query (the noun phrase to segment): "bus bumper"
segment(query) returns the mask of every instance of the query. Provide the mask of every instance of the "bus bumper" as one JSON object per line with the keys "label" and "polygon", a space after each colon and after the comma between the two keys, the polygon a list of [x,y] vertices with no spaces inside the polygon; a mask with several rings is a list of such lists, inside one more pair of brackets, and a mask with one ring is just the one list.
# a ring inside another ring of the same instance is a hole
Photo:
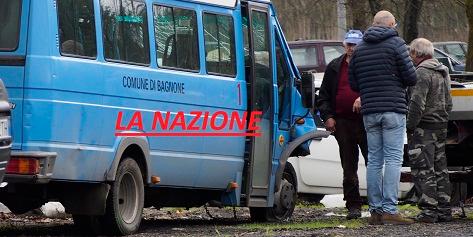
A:
{"label": "bus bumper", "polygon": [[4,181],[10,183],[19,183],[40,184],[44,184],[49,183],[53,175],[53,170],[57,153],[55,152],[11,152],[11,157],[10,161],[7,166]]}

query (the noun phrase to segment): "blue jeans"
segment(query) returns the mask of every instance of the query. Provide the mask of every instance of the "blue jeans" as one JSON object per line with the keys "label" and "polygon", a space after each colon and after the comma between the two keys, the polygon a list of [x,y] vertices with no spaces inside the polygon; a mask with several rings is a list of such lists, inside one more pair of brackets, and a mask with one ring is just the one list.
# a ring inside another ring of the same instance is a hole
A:
{"label": "blue jeans", "polygon": [[[367,182],[367,188],[369,207],[370,212],[397,214],[397,205],[400,176],[400,171],[402,166],[403,158],[404,137],[406,128],[406,115],[392,112],[386,112],[363,115],[364,125],[367,133],[368,149]],[[384,175],[383,172],[383,165],[384,167]]]}

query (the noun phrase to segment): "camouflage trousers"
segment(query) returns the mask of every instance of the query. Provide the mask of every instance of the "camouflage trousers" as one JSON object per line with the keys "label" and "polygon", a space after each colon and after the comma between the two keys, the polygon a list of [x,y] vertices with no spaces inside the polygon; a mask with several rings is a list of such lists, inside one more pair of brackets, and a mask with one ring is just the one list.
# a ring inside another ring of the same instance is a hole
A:
{"label": "camouflage trousers", "polygon": [[434,218],[439,218],[451,216],[450,196],[451,190],[448,174],[445,147],[447,133],[447,129],[427,130],[429,129],[416,128],[413,134],[408,137],[409,143],[409,159],[411,164],[411,170],[414,180],[414,184],[419,196],[418,206],[422,214]]}

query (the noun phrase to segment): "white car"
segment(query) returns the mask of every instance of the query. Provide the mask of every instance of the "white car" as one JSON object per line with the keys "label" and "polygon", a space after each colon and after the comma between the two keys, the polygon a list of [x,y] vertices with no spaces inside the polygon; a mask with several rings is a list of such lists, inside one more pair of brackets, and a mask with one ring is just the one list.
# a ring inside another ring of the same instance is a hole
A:
{"label": "white car", "polygon": [[[297,177],[297,189],[299,196],[303,196],[308,200],[316,202],[320,201],[325,195],[332,194],[343,194],[343,172],[339,155],[339,149],[338,144],[334,136],[330,135],[329,137],[321,140],[312,140],[310,147],[310,155],[303,157],[290,157],[288,161],[293,167]],[[366,169],[363,156],[360,151],[359,157],[358,172],[360,195],[367,196],[366,173]],[[412,183],[401,183],[399,196],[403,198],[412,187]],[[318,128],[324,130],[324,127]]]}

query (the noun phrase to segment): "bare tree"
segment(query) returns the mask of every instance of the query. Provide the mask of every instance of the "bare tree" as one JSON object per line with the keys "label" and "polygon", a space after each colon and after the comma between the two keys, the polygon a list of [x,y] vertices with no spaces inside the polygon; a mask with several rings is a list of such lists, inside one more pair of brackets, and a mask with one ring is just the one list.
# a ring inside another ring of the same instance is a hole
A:
{"label": "bare tree", "polygon": [[473,49],[473,0],[466,0],[465,3],[466,14],[468,19],[469,28],[468,47],[470,49],[467,53],[466,62],[466,71],[473,71],[473,50],[470,50],[472,49]]}
{"label": "bare tree", "polygon": [[407,43],[409,43],[413,40],[418,37],[418,23],[419,17],[421,13],[423,2],[423,0],[411,0],[406,3],[405,7],[405,11],[403,27],[403,31],[404,39],[405,39]]}
{"label": "bare tree", "polygon": [[366,0],[347,0],[347,13],[349,13],[351,20],[351,25],[349,25],[349,28],[358,29],[363,31],[367,29],[370,24],[371,20],[371,17],[366,17],[369,16],[368,3]]}
{"label": "bare tree", "polygon": [[370,11],[372,16],[374,17],[375,14],[383,9],[383,0],[369,0]]}
{"label": "bare tree", "polygon": [[337,20],[338,34],[338,38],[342,39],[346,31],[347,25],[346,3],[346,0],[337,0]]}
{"label": "bare tree", "polygon": [[279,19],[283,29],[288,40],[307,39],[338,39],[337,35],[338,31],[337,22],[337,4],[332,0],[272,0],[277,9]]}
{"label": "bare tree", "polygon": [[[347,28],[350,29],[356,28],[364,30],[371,25],[372,17],[378,10],[388,10],[396,17],[396,21],[400,23],[401,28],[398,32],[408,40],[406,26],[413,25],[406,15],[417,15],[417,24],[418,34],[433,41],[468,41],[468,25],[465,7],[465,0],[422,0],[422,10],[416,14],[411,12],[407,13],[409,9],[406,5],[411,6],[413,0],[303,0],[272,0],[277,9],[279,19],[286,36],[287,40],[306,39],[327,39],[340,40]],[[342,3],[345,3],[346,17],[341,17],[337,14]],[[355,5],[355,9],[351,8]]]}

